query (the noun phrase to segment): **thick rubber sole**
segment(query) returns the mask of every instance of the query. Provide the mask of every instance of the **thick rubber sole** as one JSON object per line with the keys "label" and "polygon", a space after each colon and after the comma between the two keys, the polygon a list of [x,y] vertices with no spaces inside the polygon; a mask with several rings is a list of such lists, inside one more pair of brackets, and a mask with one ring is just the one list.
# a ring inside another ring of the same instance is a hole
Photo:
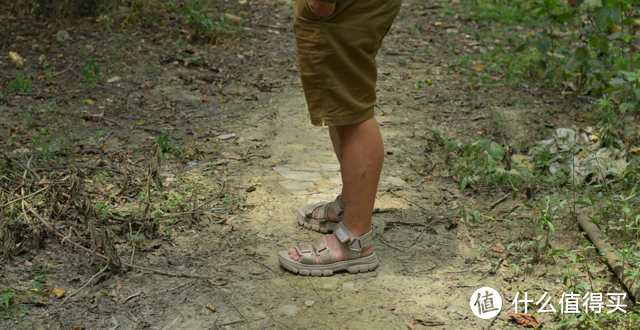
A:
{"label": "thick rubber sole", "polygon": [[320,265],[303,264],[290,258],[288,252],[289,251],[279,251],[279,259],[281,266],[291,272],[305,276],[331,276],[335,273],[341,271],[347,271],[352,274],[369,272],[375,270],[378,266],[379,262],[375,252],[368,256],[356,259],[342,261],[330,264]]}
{"label": "thick rubber sole", "polygon": [[299,212],[297,217],[298,219],[298,224],[306,228],[307,229],[322,233],[333,233],[334,229],[338,222],[331,222],[329,221],[320,223],[320,222],[314,219],[307,218],[305,215]]}

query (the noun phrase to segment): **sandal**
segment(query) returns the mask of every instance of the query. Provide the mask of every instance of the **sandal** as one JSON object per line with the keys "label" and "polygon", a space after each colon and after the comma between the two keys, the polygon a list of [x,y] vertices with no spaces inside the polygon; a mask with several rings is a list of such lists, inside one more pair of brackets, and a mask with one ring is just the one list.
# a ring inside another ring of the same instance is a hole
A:
{"label": "sandal", "polygon": [[333,222],[328,219],[329,209],[332,206],[340,221],[343,221],[345,207],[341,200],[341,195],[338,195],[334,202],[322,202],[314,204],[309,204],[301,206],[298,211],[298,223],[308,229],[324,233],[333,232],[338,222]]}
{"label": "sandal", "polygon": [[[313,240],[311,244],[306,243],[297,245],[296,249],[300,258],[300,262],[290,258],[288,251],[279,251],[279,257],[280,264],[289,271],[302,275],[323,276],[330,276],[339,271],[346,270],[350,273],[367,272],[371,271],[377,268],[378,264],[378,260],[374,251],[370,256],[360,257],[361,251],[374,245],[374,232],[370,231],[359,237],[354,236],[341,222],[336,224],[333,235],[346,247],[345,260],[336,262],[333,257],[328,247],[325,236]],[[315,264],[315,256],[314,249],[316,251],[320,264]]]}

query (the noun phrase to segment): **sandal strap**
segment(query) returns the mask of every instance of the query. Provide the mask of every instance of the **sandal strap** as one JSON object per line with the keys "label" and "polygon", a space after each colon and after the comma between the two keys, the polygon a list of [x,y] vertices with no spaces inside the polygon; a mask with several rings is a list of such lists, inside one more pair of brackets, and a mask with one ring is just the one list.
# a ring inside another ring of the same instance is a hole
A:
{"label": "sandal strap", "polygon": [[315,259],[316,253],[321,264],[335,263],[335,260],[332,255],[329,248],[325,237],[320,237],[313,240],[311,244],[307,243],[302,243],[295,247],[300,257],[300,262],[304,264],[316,264]]}
{"label": "sandal strap", "polygon": [[315,249],[319,259],[320,263],[323,264],[335,263],[335,260],[332,255],[329,248],[325,236],[314,239],[312,242],[312,244]]}
{"label": "sandal strap", "polygon": [[341,199],[341,195],[338,195],[335,200],[332,204],[334,210],[339,219],[343,220],[344,216],[345,207]]}
{"label": "sandal strap", "polygon": [[307,243],[302,243],[295,247],[300,257],[300,262],[304,264],[315,264],[315,254],[314,254],[312,245]]}
{"label": "sandal strap", "polygon": [[357,237],[352,233],[341,222],[336,225],[333,233],[336,238],[346,247],[347,251],[345,260],[356,259],[360,257],[361,251],[371,246],[373,246],[374,242],[374,234],[372,230],[359,237]]}

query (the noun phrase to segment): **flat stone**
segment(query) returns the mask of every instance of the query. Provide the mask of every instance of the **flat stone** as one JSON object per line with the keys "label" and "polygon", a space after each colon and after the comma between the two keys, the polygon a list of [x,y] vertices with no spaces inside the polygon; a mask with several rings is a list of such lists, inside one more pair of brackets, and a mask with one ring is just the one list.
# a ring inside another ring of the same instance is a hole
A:
{"label": "flat stone", "polygon": [[286,305],[282,307],[281,306],[280,311],[286,315],[292,316],[297,314],[299,311],[298,307],[297,307],[293,305]]}
{"label": "flat stone", "polygon": [[329,291],[333,291],[337,290],[337,286],[339,281],[339,279],[335,277],[330,277],[324,278],[325,277],[317,279],[316,284],[316,288]]}
{"label": "flat stone", "polygon": [[337,185],[342,185],[343,183],[342,184],[342,179],[339,175],[338,177],[334,177],[330,178],[330,182],[331,182]]}
{"label": "flat stone", "polygon": [[322,181],[322,176],[318,172],[302,171],[295,171],[289,168],[282,166],[277,166],[273,169],[285,178],[290,180],[307,181]]}
{"label": "flat stone", "polygon": [[315,186],[313,183],[309,182],[293,182],[279,181],[279,184],[286,189],[291,190],[305,190],[311,188]]}
{"label": "flat stone", "polygon": [[342,291],[345,292],[357,292],[358,290],[356,287],[355,282],[344,282],[342,286]]}
{"label": "flat stone", "polygon": [[309,300],[305,301],[305,306],[310,307],[314,305],[315,303],[315,301],[313,300]]}
{"label": "flat stone", "polygon": [[308,162],[310,163],[298,164],[290,164],[285,166],[288,167],[296,171],[308,171],[317,172],[321,171],[321,168],[319,164],[314,162]]}
{"label": "flat stone", "polygon": [[320,165],[323,171],[340,171],[340,164],[332,163],[320,163]]}
{"label": "flat stone", "polygon": [[64,30],[59,30],[56,34],[56,38],[59,42],[63,42],[69,39],[70,37],[70,35],[66,30],[62,29]]}
{"label": "flat stone", "polygon": [[261,319],[267,317],[267,314],[264,312],[261,311],[256,314],[257,318]]}
{"label": "flat stone", "polygon": [[405,181],[399,178],[388,176],[390,177],[385,178],[384,182],[391,185],[400,186],[405,185],[406,183]]}
{"label": "flat stone", "polygon": [[315,204],[324,201],[334,201],[337,196],[338,195],[324,194],[314,194],[313,197],[309,198],[309,199],[306,204]]}

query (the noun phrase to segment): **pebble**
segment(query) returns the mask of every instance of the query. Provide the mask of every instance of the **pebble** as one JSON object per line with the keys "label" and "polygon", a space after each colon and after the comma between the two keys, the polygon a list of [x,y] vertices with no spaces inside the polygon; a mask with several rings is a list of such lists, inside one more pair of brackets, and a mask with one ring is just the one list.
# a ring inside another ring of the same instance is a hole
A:
{"label": "pebble", "polygon": [[314,305],[315,303],[315,301],[313,300],[309,300],[305,301],[305,306],[310,307]]}
{"label": "pebble", "polygon": [[281,313],[282,312],[286,315],[292,316],[297,314],[299,311],[298,307],[297,307],[293,305],[286,305],[280,308]]}
{"label": "pebble", "polygon": [[69,39],[70,37],[70,35],[66,30],[62,29],[64,30],[59,30],[56,34],[56,38],[59,42],[63,42]]}

